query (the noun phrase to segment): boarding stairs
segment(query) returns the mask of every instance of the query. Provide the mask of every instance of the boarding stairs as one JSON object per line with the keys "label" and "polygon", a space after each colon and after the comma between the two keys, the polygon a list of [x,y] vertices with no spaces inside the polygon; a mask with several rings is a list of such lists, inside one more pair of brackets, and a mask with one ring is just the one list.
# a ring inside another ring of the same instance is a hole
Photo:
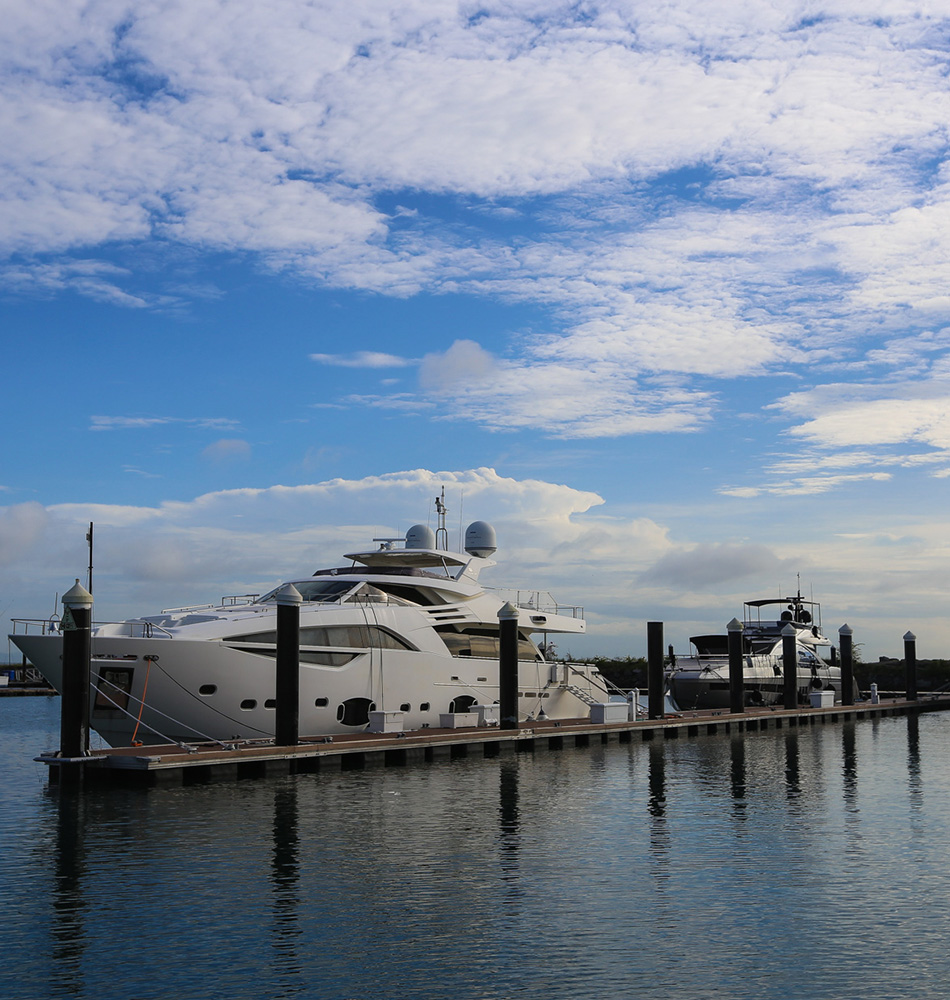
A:
{"label": "boarding stairs", "polygon": [[585,691],[576,685],[569,683],[562,683],[559,687],[571,693],[581,701],[590,706],[598,703],[597,699],[592,696],[589,692]]}

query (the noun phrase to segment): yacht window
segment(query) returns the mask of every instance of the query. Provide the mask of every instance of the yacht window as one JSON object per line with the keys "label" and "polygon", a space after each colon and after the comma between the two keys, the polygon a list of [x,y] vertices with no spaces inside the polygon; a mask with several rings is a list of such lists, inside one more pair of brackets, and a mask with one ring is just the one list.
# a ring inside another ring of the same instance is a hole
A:
{"label": "yacht window", "polygon": [[[392,632],[375,625],[354,625],[346,626],[311,627],[300,628],[300,647],[336,647],[353,648],[414,649],[415,647]],[[270,650],[264,648],[246,651],[259,653],[263,655],[276,655],[277,634],[275,630],[232,637],[228,643],[252,643],[275,647]]]}
{"label": "yacht window", "polygon": [[199,694],[205,696],[209,696],[214,694],[217,690],[217,686],[213,684],[204,684],[199,687]]}
{"label": "yacht window", "polygon": [[409,703],[404,703],[400,705],[400,711],[404,712],[408,712],[412,709]]}
{"label": "yacht window", "polygon": [[[462,632],[437,630],[452,656],[487,658],[497,660],[500,654],[500,641],[497,633],[493,635],[480,634],[473,632]],[[537,660],[541,658],[537,649],[530,639],[520,636],[518,642],[518,660]]]}
{"label": "yacht window", "polygon": [[276,709],[276,699],[266,699],[264,703],[264,709]]}
{"label": "yacht window", "polygon": [[[345,665],[355,658],[359,653],[353,652],[308,651],[304,650],[299,652],[299,662],[318,665],[339,667]],[[276,648],[264,646],[232,646],[235,650],[254,655],[276,658]]]}
{"label": "yacht window", "polygon": [[247,711],[252,710],[256,707],[257,703],[255,699],[243,699],[240,705],[240,709]]}
{"label": "yacht window", "polygon": [[405,606],[412,606],[419,603],[418,601],[411,601],[402,596],[387,592],[386,588],[381,588],[369,583],[365,583],[356,591],[346,599],[345,603],[378,603]]}
{"label": "yacht window", "polygon": [[127,710],[132,684],[133,669],[100,669],[94,703],[94,712],[113,711],[120,709]]}
{"label": "yacht window", "polygon": [[420,704],[420,712],[426,712],[430,710],[430,703],[426,702]]}
{"label": "yacht window", "polygon": [[349,698],[337,707],[337,721],[346,726],[365,726],[369,721],[369,712],[375,710],[375,703],[365,698]]}
{"label": "yacht window", "polygon": [[444,602],[436,600],[432,594],[410,586],[378,581],[375,585],[378,589],[410,605],[432,606]]}
{"label": "yacht window", "polygon": [[315,700],[315,706],[320,708],[327,707],[328,703],[328,698],[324,697],[320,697]]}
{"label": "yacht window", "polygon": [[[354,588],[353,581],[346,581],[321,580],[319,581],[309,581],[293,582],[305,603],[319,602],[324,603],[333,603],[340,599],[342,595]],[[276,596],[287,583],[283,583],[257,600],[255,603],[263,603],[274,600]]]}
{"label": "yacht window", "polygon": [[329,652],[303,651],[299,653],[299,659],[301,663],[308,663],[318,665],[338,667],[346,665],[358,655],[357,653]]}

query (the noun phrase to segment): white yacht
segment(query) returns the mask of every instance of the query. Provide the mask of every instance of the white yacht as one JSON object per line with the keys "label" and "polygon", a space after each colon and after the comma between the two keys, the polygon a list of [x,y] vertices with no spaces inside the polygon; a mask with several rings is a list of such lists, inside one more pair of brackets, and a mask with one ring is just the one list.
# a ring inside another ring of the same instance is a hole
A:
{"label": "white yacht", "polygon": [[[486,589],[479,581],[480,571],[494,565],[495,531],[481,520],[467,527],[464,553],[449,552],[442,508],[440,529],[416,524],[403,539],[375,539],[379,547],[345,556],[350,565],[319,570],[310,578],[291,581],[301,595],[299,732],[303,736],[358,732],[368,727],[371,712],[399,712],[406,731],[440,726],[443,714],[475,711],[474,707],[498,702],[499,610],[510,601],[518,610],[520,719],[587,717],[592,703],[608,701],[608,684],[595,667],[550,660],[548,634],[585,634],[583,608],[557,605],[545,592],[503,592]],[[93,625],[90,726],[111,744],[273,738],[275,726],[277,596],[284,584],[267,594],[224,598],[220,603],[174,609],[118,622]],[[56,689],[61,689],[62,623],[15,620],[11,639]]]}
{"label": "white yacht", "polygon": [[[833,689],[835,702],[841,699],[841,673],[835,649],[821,631],[820,606],[817,602],[803,600],[799,591],[794,597],[769,598],[745,602],[742,634],[744,705],[776,705],[784,702],[783,638],[781,632],[790,623],[796,631],[797,665],[797,692],[799,702],[807,702],[810,691]],[[668,679],[673,699],[680,709],[713,709],[730,707],[728,635],[695,635],[689,640],[695,652],[689,657],[671,657]],[[762,614],[775,611],[775,617],[762,618]]]}

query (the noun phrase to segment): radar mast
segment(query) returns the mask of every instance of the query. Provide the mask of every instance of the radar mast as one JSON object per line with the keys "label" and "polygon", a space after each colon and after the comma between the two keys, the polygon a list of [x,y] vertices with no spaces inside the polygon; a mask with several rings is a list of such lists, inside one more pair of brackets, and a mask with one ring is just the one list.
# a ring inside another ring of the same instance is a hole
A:
{"label": "radar mast", "polygon": [[436,548],[444,551],[448,551],[448,541],[447,530],[445,521],[446,517],[447,509],[444,502],[445,490],[443,485],[441,490],[441,494],[435,497],[435,504],[438,520],[436,535]]}

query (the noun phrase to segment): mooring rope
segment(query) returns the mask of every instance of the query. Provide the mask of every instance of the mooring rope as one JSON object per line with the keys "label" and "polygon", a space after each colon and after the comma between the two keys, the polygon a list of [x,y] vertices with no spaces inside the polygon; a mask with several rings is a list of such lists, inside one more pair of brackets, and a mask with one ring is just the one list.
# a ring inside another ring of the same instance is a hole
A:
{"label": "mooring rope", "polygon": [[135,727],[129,744],[133,746],[142,745],[135,742],[137,734],[141,722],[142,714],[144,710],[150,671],[154,657],[146,655],[144,658],[147,664],[145,680],[143,687],[143,692]]}
{"label": "mooring rope", "polygon": [[[164,669],[156,656],[155,661],[158,670],[172,683],[191,699],[200,703],[204,709],[215,712],[220,717],[238,726],[258,732],[266,739],[273,739],[273,735],[269,735],[266,731],[233,718],[225,713],[202,701],[194,692],[190,690]],[[211,741],[226,745],[226,743],[210,737],[205,737]],[[185,726],[192,731],[198,733],[192,726]],[[172,718],[166,714],[165,718]]]}
{"label": "mooring rope", "polygon": [[[189,729],[208,742],[215,743],[221,746],[228,746],[225,742],[198,731],[191,726],[153,707],[152,712],[159,715],[181,727]],[[145,723],[144,728],[168,742],[193,752],[195,748],[188,743],[172,738],[158,729]],[[115,709],[125,715],[131,720],[136,718],[133,714],[125,709],[105,691],[92,680],[91,685],[94,690],[113,705]],[[101,683],[110,685],[115,691],[120,692],[133,702],[139,702],[144,708],[144,702],[137,698],[129,692],[124,691],[111,681],[105,680],[100,677]]]}

